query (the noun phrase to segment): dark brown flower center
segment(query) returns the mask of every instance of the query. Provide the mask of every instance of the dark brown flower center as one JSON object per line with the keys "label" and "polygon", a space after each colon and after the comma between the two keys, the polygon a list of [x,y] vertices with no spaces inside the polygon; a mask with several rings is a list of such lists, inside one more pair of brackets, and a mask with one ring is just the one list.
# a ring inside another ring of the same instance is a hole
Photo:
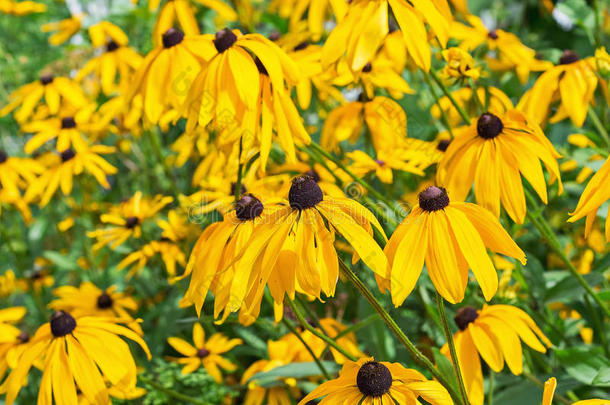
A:
{"label": "dark brown flower center", "polygon": [[63,311],[57,311],[52,314],[50,321],[50,325],[52,334],[56,337],[62,337],[72,332],[75,328],[77,324],[74,318],[69,314]]}
{"label": "dark brown flower center", "polygon": [[451,140],[441,140],[437,145],[437,150],[444,152],[446,151],[449,146],[451,142]]}
{"label": "dark brown flower center", "polygon": [[565,65],[573,63],[579,61],[580,59],[579,55],[574,51],[570,50],[564,50],[561,57],[559,59],[559,64],[561,65]]}
{"label": "dark brown flower center", "polygon": [[207,357],[210,353],[209,351],[204,348],[199,348],[197,352],[197,357],[202,358],[203,358]]}
{"label": "dark brown flower center", "polygon": [[372,66],[370,62],[368,63],[362,68],[362,72],[366,73],[371,72],[372,68]]}
{"label": "dark brown flower center", "polygon": [[97,302],[97,307],[100,309],[104,309],[111,308],[113,304],[113,298],[105,292],[98,297]]}
{"label": "dark brown flower center", "polygon": [[430,186],[419,194],[419,205],[422,209],[426,211],[431,212],[443,209],[448,206],[450,201],[447,193],[445,188],[440,187]]}
{"label": "dark brown flower center", "polygon": [[377,159],[375,159],[375,162],[380,166],[384,166],[386,164],[383,160]]}
{"label": "dark brown flower center", "polygon": [[125,227],[128,229],[132,229],[136,227],[139,223],[139,218],[134,216],[133,216],[126,218],[125,225]]}
{"label": "dark brown flower center", "polygon": [[60,153],[60,155],[62,162],[66,162],[74,158],[76,154],[74,150],[70,149],[66,149]]}
{"label": "dark brown flower center", "polygon": [[309,42],[308,41],[304,41],[300,43],[294,48],[294,51],[299,51],[305,49],[309,46]]}
{"label": "dark brown flower center", "polygon": [[225,28],[217,32],[216,32],[214,41],[213,41],[216,48],[219,53],[222,53],[231,47],[237,40],[237,36],[228,28]]}
{"label": "dark brown flower center", "polygon": [[304,173],[304,174],[309,176],[313,178],[316,183],[318,183],[321,179],[320,174],[319,176],[318,172],[313,169],[311,169]]}
{"label": "dark brown flower center", "polygon": [[1,164],[7,161],[8,157],[8,156],[4,150],[0,150],[0,164]]}
{"label": "dark brown flower center", "polygon": [[165,49],[170,48],[179,44],[183,41],[184,37],[184,33],[176,28],[169,28],[162,36],[162,42]]}
{"label": "dark brown flower center", "polygon": [[262,202],[253,195],[251,194],[244,194],[240,199],[235,205],[236,213],[237,218],[243,221],[252,220],[261,215],[264,208]]}
{"label": "dark brown flower center", "polygon": [[323,200],[323,192],[313,177],[306,175],[302,175],[293,179],[291,187],[289,191],[289,202],[292,209],[299,210],[307,209],[315,206]]}
{"label": "dark brown flower center", "polygon": [[106,51],[108,52],[112,52],[116,50],[120,47],[119,44],[114,41],[115,40],[110,40],[106,45]]}
{"label": "dark brown flower center", "polygon": [[485,139],[492,139],[499,135],[503,131],[504,126],[500,118],[493,114],[489,113],[483,113],[479,118],[477,122],[477,132],[479,136]]}
{"label": "dark brown flower center", "polygon": [[76,123],[73,117],[63,117],[61,123],[61,128],[64,129],[68,129],[76,127]]}
{"label": "dark brown flower center", "polygon": [[21,331],[17,338],[18,339],[20,343],[27,343],[30,339],[30,337],[28,333],[24,331]]}
{"label": "dark brown flower center", "polygon": [[280,39],[281,35],[279,32],[274,30],[274,31],[271,32],[268,37],[269,40],[274,42]]}
{"label": "dark brown flower center", "polygon": [[44,85],[46,85],[52,83],[54,79],[53,75],[49,74],[44,74],[46,75],[42,75],[39,80]]}
{"label": "dark brown flower center", "polygon": [[357,386],[361,393],[368,397],[380,397],[389,392],[390,388],[392,385],[392,376],[390,370],[384,365],[378,362],[373,361],[365,363],[361,366],[356,378]]}
{"label": "dark brown flower center", "polygon": [[498,39],[498,35],[496,30],[490,30],[488,33],[488,37],[494,40],[496,40]]}
{"label": "dark brown flower center", "polygon": [[455,315],[454,320],[456,324],[460,330],[465,330],[469,324],[473,322],[477,319],[478,315],[478,311],[473,307],[467,306],[459,309]]}

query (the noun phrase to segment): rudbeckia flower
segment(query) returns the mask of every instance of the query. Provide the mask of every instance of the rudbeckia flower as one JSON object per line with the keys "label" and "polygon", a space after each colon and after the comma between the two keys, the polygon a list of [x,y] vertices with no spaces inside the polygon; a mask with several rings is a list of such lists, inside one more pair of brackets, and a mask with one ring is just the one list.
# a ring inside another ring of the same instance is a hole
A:
{"label": "rudbeckia flower", "polygon": [[136,366],[128,346],[119,336],[123,336],[137,343],[146,353],[150,360],[151,355],[145,342],[133,331],[119,324],[121,320],[95,317],[83,317],[76,319],[68,313],[58,311],[53,314],[49,322],[40,327],[30,340],[20,356],[16,366],[9,375],[2,387],[6,394],[6,405],[12,405],[27,380],[27,376],[33,364],[42,359],[44,363],[42,378],[38,394],[38,404],[51,404],[54,397],[57,404],[77,404],[77,389],[92,403],[109,403],[109,395],[106,380],[112,386],[123,391],[132,392],[135,388],[137,374]]}
{"label": "rudbeckia flower", "polygon": [[23,16],[34,13],[40,13],[44,12],[48,9],[45,4],[39,3],[32,1],[27,0],[25,1],[0,0],[0,13],[8,14],[18,16]]}
{"label": "rudbeckia flower", "polygon": [[242,35],[238,30],[230,30],[225,28],[214,35],[208,34],[202,36],[202,56],[207,62],[193,83],[183,107],[183,112],[187,117],[187,132],[193,131],[197,126],[210,128],[220,133],[220,138],[225,142],[242,140],[246,151],[255,145],[260,148],[261,166],[265,169],[271,147],[274,128],[279,143],[291,162],[296,161],[295,143],[306,144],[310,142],[310,138],[303,125],[302,120],[290,96],[287,85],[299,82],[300,74],[296,65],[281,48],[260,34],[255,33]]}
{"label": "rudbeckia flower", "polygon": [[10,156],[3,150],[0,149],[0,187],[5,190],[10,190],[14,192],[27,187],[38,175],[42,173],[45,169],[40,163],[33,159]]}
{"label": "rudbeckia flower", "polygon": [[361,150],[357,150],[346,154],[346,156],[353,161],[349,166],[350,170],[359,177],[363,177],[372,172],[375,172],[376,177],[381,181],[388,184],[392,184],[393,180],[393,169],[404,171],[422,176],[424,175],[424,172],[415,166],[410,165],[409,163],[402,160],[399,152],[386,150],[378,151],[376,160]]}
{"label": "rudbeckia flower", "polygon": [[598,74],[598,61],[610,60],[606,52],[596,52],[596,56],[582,59],[575,51],[565,50],[559,60],[559,64],[549,69],[538,78],[533,86],[523,97],[519,104],[518,108],[533,118],[539,123],[545,122],[555,101],[559,101],[559,105],[554,115],[549,119],[549,123],[555,123],[569,117],[573,124],[578,127],[582,127],[586,118],[590,103],[594,102],[594,93],[600,81]]}
{"label": "rudbeckia flower", "polygon": [[[500,372],[506,363],[513,374],[518,375],[523,372],[522,345],[521,341],[538,352],[545,353],[547,347],[551,348],[552,344],[527,313],[516,307],[508,305],[492,305],[483,307],[480,311],[472,307],[463,307],[458,310],[454,320],[460,330],[453,335],[456,352],[469,400],[474,405],[482,405],[484,398],[483,378],[480,358],[481,356],[493,371]],[[447,343],[441,350],[449,358],[449,349]]]}
{"label": "rudbeckia flower", "polygon": [[3,309],[0,309],[0,343],[10,342],[17,338],[21,332],[18,328],[12,325],[22,320],[26,313],[26,308],[20,306],[18,307],[11,307]]}
{"label": "rudbeckia flower", "polygon": [[4,272],[4,273],[0,275],[0,298],[4,298],[9,296],[13,294],[18,288],[17,279],[13,270],[9,269]]}
{"label": "rudbeckia flower", "polygon": [[131,237],[140,238],[142,234],[142,224],[147,220],[153,217],[162,209],[173,201],[173,197],[158,195],[152,198],[143,198],[142,191],[137,191],[134,196],[117,207],[114,207],[109,213],[101,215],[100,222],[113,225],[108,228],[88,232],[86,235],[97,240],[92,249],[96,251],[107,245],[113,250]]}
{"label": "rudbeckia flower", "polygon": [[[50,115],[56,115],[59,111],[61,106],[67,106],[72,109],[77,109],[83,107],[87,104],[87,99],[82,90],[75,82],[70,79],[62,77],[55,77],[49,74],[41,75],[39,80],[24,85],[10,94],[9,99],[11,102],[0,110],[0,116],[4,116],[18,108],[14,115],[15,120],[20,123],[24,122],[30,118],[38,107],[42,105],[46,106]],[[44,103],[41,103],[44,98]]]}
{"label": "rudbeckia flower", "polygon": [[221,356],[238,345],[243,343],[241,339],[229,339],[220,333],[215,333],[205,340],[205,332],[200,323],[196,322],[193,326],[192,336],[194,346],[179,337],[171,337],[166,340],[174,349],[186,357],[175,359],[178,363],[183,365],[182,374],[188,374],[193,372],[203,365],[209,375],[213,377],[218,383],[222,383],[222,374],[219,367],[227,371],[232,372],[236,370],[238,366]]}
{"label": "rudbeckia flower", "polygon": [[[168,275],[172,277],[176,276],[176,272],[177,265],[184,267],[186,264],[186,256],[180,247],[173,242],[162,238],[161,240],[149,242],[125,257],[116,267],[121,270],[131,267],[127,275],[127,279],[140,272],[153,257],[160,254]],[[170,282],[174,281],[170,278]]]}
{"label": "rudbeckia flower", "polygon": [[62,286],[55,289],[52,293],[58,298],[52,301],[47,307],[56,311],[63,311],[68,312],[77,318],[84,316],[95,316],[111,318],[120,318],[126,320],[130,320],[128,326],[142,336],[143,333],[139,323],[135,322],[130,314],[138,309],[138,305],[134,299],[126,294],[121,292],[117,292],[117,286],[111,286],[105,290],[101,290],[91,282],[82,282],[79,287],[71,286]]}
{"label": "rudbeckia flower", "polygon": [[443,76],[448,79],[462,80],[471,79],[476,81],[481,75],[481,71],[480,67],[475,67],[475,63],[471,55],[462,49],[457,47],[453,47],[446,50],[442,51],[442,56],[446,63],[442,73]]}
{"label": "rudbeckia flower", "polygon": [[49,43],[52,45],[60,45],[67,41],[80,30],[82,21],[83,15],[72,15],[72,16],[61,21],[42,24],[41,29],[44,33],[55,31],[49,38]]}
{"label": "rudbeckia flower", "polygon": [[[550,379],[546,381],[544,386],[543,397],[541,405],[553,405],[553,399],[557,384],[557,381],[555,377],[551,377]],[[588,400],[584,400],[573,402],[572,405],[607,405],[609,400],[597,399],[590,399]]]}
{"label": "rudbeckia flower", "polygon": [[[574,212],[570,214],[571,216],[567,222],[574,222],[586,216],[585,234],[587,237],[591,233],[593,224],[599,209],[610,197],[610,193],[607,186],[610,176],[610,160],[606,160],[600,169],[593,176],[588,183],[579,199],[577,206]],[[606,241],[610,243],[610,214],[605,219],[605,233]]]}
{"label": "rudbeckia flower", "polygon": [[269,12],[277,12],[280,17],[289,19],[289,23],[290,31],[294,31],[306,14],[307,27],[311,35],[311,40],[318,42],[324,32],[324,23],[329,15],[334,15],[337,21],[341,21],[348,9],[348,3],[342,0],[272,0],[269,6]]}
{"label": "rudbeckia flower", "polygon": [[322,55],[322,64],[326,67],[335,62],[345,54],[350,68],[354,71],[359,71],[372,59],[376,51],[382,44],[389,31],[389,6],[403,35],[408,52],[417,66],[426,71],[430,68],[431,47],[428,42],[428,34],[425,24],[429,25],[432,32],[440,42],[441,46],[445,46],[449,36],[449,24],[452,19],[450,10],[446,0],[435,1],[403,0],[355,0],[350,3],[346,15],[333,30],[325,42]]}
{"label": "rudbeckia flower", "polygon": [[392,267],[391,274],[391,290],[393,303],[397,306],[401,305],[414,287],[423,267],[425,261],[428,273],[437,291],[449,302],[456,303],[463,300],[468,278],[468,270],[471,269],[480,285],[485,298],[488,302],[497,292],[498,282],[496,271],[486,249],[515,258],[525,264],[525,255],[502,227],[499,221],[489,211],[475,204],[451,201],[445,189],[431,186],[419,194],[419,203],[396,229],[385,248],[385,252]]}
{"label": "rudbeckia flower", "polygon": [[110,186],[107,179],[107,175],[113,174],[117,174],[117,169],[101,157],[102,154],[107,154],[115,152],[115,148],[110,146],[100,145],[87,145],[84,141],[80,140],[78,144],[74,144],[74,149],[69,148],[64,150],[57,154],[53,153],[46,154],[46,171],[40,175],[37,179],[31,182],[26,192],[26,200],[31,201],[36,197],[40,198],[39,206],[46,206],[59,187],[62,192],[65,196],[71,193],[73,185],[73,177],[79,175],[85,171],[91,174],[101,186],[108,189]]}
{"label": "rudbeckia flower", "polygon": [[478,204],[490,210],[495,216],[499,217],[501,204],[512,219],[518,223],[523,223],[526,212],[526,205],[521,176],[528,180],[545,205],[548,201],[546,185],[540,160],[550,174],[550,184],[558,180],[558,194],[562,193],[563,189],[557,160],[560,156],[537,124],[527,118],[518,110],[510,110],[504,114],[484,113],[468,127],[454,131],[455,136],[439,164],[437,174],[437,183],[446,187],[451,193],[453,199],[462,201],[466,198],[474,183],[474,193]]}
{"label": "rudbeckia flower", "polygon": [[446,389],[436,381],[427,380],[424,375],[413,369],[407,369],[398,363],[378,362],[371,358],[364,358],[354,362],[350,361],[345,364],[339,374],[338,378],[325,382],[319,386],[299,402],[299,405],[306,405],[312,400],[323,397],[322,404],[333,405],[351,404],[374,405],[414,405],[419,403],[418,399],[421,398],[433,405],[449,405],[453,403]]}
{"label": "rudbeckia flower", "polygon": [[19,335],[15,336],[13,340],[5,342],[0,342],[0,381],[3,381],[6,375],[9,370],[15,368],[17,364],[17,360],[20,356],[25,348],[27,348],[27,344],[29,341],[30,337],[28,333],[22,331]]}
{"label": "rudbeckia flower", "polygon": [[[365,357],[365,355],[358,347],[355,332],[346,333],[347,326],[333,318],[323,318],[319,320],[320,326],[316,329],[337,341],[335,342],[347,352],[356,357]],[[321,358],[328,348],[327,343],[309,331],[305,329],[300,335],[303,340],[307,343],[317,357]],[[304,346],[302,350],[298,351],[294,358],[294,362],[310,362],[314,361],[311,354]],[[338,364],[345,364],[348,360],[346,357],[331,346],[330,350],[334,360]],[[282,339],[293,340],[296,347],[300,347],[304,345],[295,335],[289,334]]]}
{"label": "rudbeckia flower", "polygon": [[184,101],[194,78],[200,70],[200,56],[205,50],[205,46],[200,36],[185,36],[183,32],[174,28],[170,28],[162,34],[162,42],[146,55],[134,77],[132,86],[125,100],[130,103],[137,94],[142,95],[144,102],[144,111],[145,115],[151,123],[156,124],[165,112],[180,107]]}

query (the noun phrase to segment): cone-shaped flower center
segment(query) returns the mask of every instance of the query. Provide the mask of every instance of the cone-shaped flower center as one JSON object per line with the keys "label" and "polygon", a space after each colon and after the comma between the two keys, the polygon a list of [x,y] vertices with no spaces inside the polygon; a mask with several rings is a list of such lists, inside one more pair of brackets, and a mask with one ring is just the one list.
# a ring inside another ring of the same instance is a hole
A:
{"label": "cone-shaped flower center", "polygon": [[184,38],[184,33],[180,30],[173,28],[169,28],[162,36],[162,41],[164,48],[170,48],[181,43]]}
{"label": "cone-shaped flower center", "polygon": [[52,83],[54,79],[53,75],[49,74],[44,74],[46,75],[42,75],[39,80],[44,85],[46,85]]}
{"label": "cone-shaped flower center", "polygon": [[237,40],[237,36],[228,28],[225,28],[217,32],[216,32],[214,41],[213,41],[216,48],[219,53],[222,53],[231,47]]}
{"label": "cone-shaped flower center", "polygon": [[207,357],[210,353],[209,351],[204,348],[199,348],[197,352],[197,357],[202,358],[203,358]]}
{"label": "cone-shaped flower center", "polygon": [[74,150],[70,149],[66,149],[60,153],[60,155],[62,162],[66,162],[74,158],[75,156],[76,155]]}
{"label": "cone-shaped flower center", "polygon": [[73,117],[63,117],[61,123],[61,128],[64,129],[68,129],[76,127],[76,123]]}
{"label": "cone-shaped flower center", "polygon": [[498,35],[496,30],[490,30],[488,33],[488,37],[494,40],[496,40],[498,39]]}
{"label": "cone-shaped flower center", "polygon": [[21,331],[17,338],[21,343],[27,343],[30,339],[30,337],[28,333],[24,331]]}
{"label": "cone-shaped flower center", "polygon": [[69,314],[63,311],[57,311],[52,314],[50,321],[50,325],[52,334],[56,337],[62,337],[70,333],[74,330],[76,326],[76,322],[74,318]]}
{"label": "cone-shaped flower center", "polygon": [[106,309],[112,307],[113,303],[113,299],[106,293],[104,292],[98,297],[97,302],[97,307],[100,309]]}
{"label": "cone-shaped flower center", "polygon": [[106,45],[106,51],[108,52],[112,52],[118,49],[119,48],[119,44],[112,40],[110,40]]}
{"label": "cone-shaped flower center", "polygon": [[291,208],[298,210],[307,209],[313,207],[323,200],[323,192],[313,177],[306,175],[302,175],[293,179],[291,187],[289,191],[289,201]]}
{"label": "cone-shaped flower center", "polygon": [[258,57],[254,59],[255,63],[255,64],[260,74],[262,74],[268,76],[268,71]]}
{"label": "cone-shaped flower center", "polygon": [[357,375],[357,385],[362,394],[368,397],[379,397],[389,392],[389,390],[392,384],[392,376],[390,370],[385,366],[379,362],[371,361],[362,365]]}
{"label": "cone-shaped flower center", "polygon": [[368,63],[362,68],[362,72],[366,73],[371,72],[372,68],[372,66],[370,62]]}
{"label": "cone-shaped flower center", "polygon": [[0,151],[0,164],[5,163],[8,158],[8,156],[5,151],[1,150]]}
{"label": "cone-shaped flower center", "polygon": [[263,205],[261,201],[251,194],[244,194],[241,198],[235,205],[236,213],[237,218],[243,221],[252,220],[261,215],[263,211]]}
{"label": "cone-shaped flower center", "polygon": [[460,330],[465,330],[469,324],[473,322],[477,319],[478,315],[477,311],[474,307],[466,306],[468,307],[463,307],[458,310],[454,318],[456,324]]}
{"label": "cone-shaped flower center", "polygon": [[136,227],[139,223],[139,218],[134,216],[126,218],[125,227],[128,229],[132,229]]}
{"label": "cone-shaped flower center", "polygon": [[443,209],[449,205],[449,198],[445,188],[438,187],[434,186],[430,186],[419,194],[419,206],[424,210],[430,212],[439,210]]}
{"label": "cone-shaped flower center", "polygon": [[305,49],[309,46],[309,42],[308,41],[304,41],[300,43],[294,48],[294,51],[299,51]]}
{"label": "cone-shaped flower center", "polygon": [[437,145],[437,150],[444,152],[446,151],[449,146],[451,142],[451,140],[441,140]]}
{"label": "cone-shaped flower center", "polygon": [[564,65],[573,63],[579,61],[580,59],[579,55],[574,51],[570,50],[564,50],[559,60],[559,64]]}
{"label": "cone-shaped flower center", "polygon": [[268,38],[269,40],[274,42],[280,39],[281,35],[279,32],[274,30],[268,36]]}
{"label": "cone-shaped flower center", "polygon": [[483,113],[479,118],[477,122],[477,132],[479,136],[485,139],[492,139],[499,135],[503,131],[504,126],[500,118],[493,114],[489,113]]}
{"label": "cone-shaped flower center", "polygon": [[313,178],[316,183],[318,183],[321,179],[321,178],[317,171],[316,172],[313,168],[304,173],[304,174],[309,176]]}

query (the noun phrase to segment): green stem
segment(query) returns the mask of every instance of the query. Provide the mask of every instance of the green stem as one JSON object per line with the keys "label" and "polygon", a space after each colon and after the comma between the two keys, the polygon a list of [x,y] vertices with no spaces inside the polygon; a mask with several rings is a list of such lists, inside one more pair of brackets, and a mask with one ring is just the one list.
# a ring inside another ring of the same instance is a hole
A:
{"label": "green stem", "polygon": [[171,389],[167,388],[153,380],[146,377],[140,376],[137,377],[142,382],[151,386],[157,390],[163,392],[173,398],[190,403],[198,405],[213,405],[210,403],[201,401],[197,399],[178,392]]}
{"label": "green stem", "polygon": [[606,143],[606,145],[610,147],[610,136],[601,121],[599,117],[592,106],[589,106],[588,111],[589,116],[594,126]]}
{"label": "green stem", "polygon": [[432,69],[428,74],[435,82],[441,89],[445,95],[452,103],[464,121],[465,121],[469,126],[471,122],[470,118],[464,110],[455,99],[449,90],[442,82],[435,72]]}
{"label": "green stem", "polygon": [[490,369],[489,372],[489,388],[487,405],[493,405],[493,402],[494,386],[495,375],[494,371]]}
{"label": "green stem", "polygon": [[532,206],[533,210],[527,210],[527,216],[538,230],[542,236],[546,239],[550,246],[555,252],[565,263],[568,269],[573,276],[600,307],[606,316],[610,317],[610,311],[602,300],[597,295],[593,289],[577,270],[566,255],[558,239],[549,224],[539,211],[539,208],[535,198],[527,188],[524,188],[525,195],[529,204]]}
{"label": "green stem", "polygon": [[436,293],[436,300],[440,318],[442,323],[444,333],[449,347],[453,365],[462,398],[462,402],[465,404],[469,404],[467,393],[465,387],[455,346],[452,333],[448,322],[443,299],[437,291]]}
{"label": "green stem", "polygon": [[424,74],[424,80],[430,89],[431,94],[432,94],[435,101],[436,106],[438,107],[441,114],[441,118],[451,137],[454,138],[454,136],[451,125],[446,112],[442,107],[440,103],[440,100],[430,80],[429,75]]}
{"label": "green stem", "polygon": [[288,297],[285,298],[300,324],[307,330],[331,346],[338,351],[347,358],[352,361],[357,361],[358,358],[349,353],[335,342],[333,339],[311,326],[304,317],[293,301]]}
{"label": "green stem", "polygon": [[606,331],[600,318],[599,314],[592,305],[588,296],[585,296],[585,302],[589,312],[590,312],[596,331],[596,333],[600,338],[604,352],[606,357],[610,358],[610,350],[608,345],[608,341],[606,335]]}
{"label": "green stem", "polygon": [[318,358],[313,350],[307,343],[291,322],[284,318],[282,318],[282,322],[299,340],[305,347],[314,360],[320,370],[326,379],[326,380],[330,380],[332,378],[324,366],[321,360]]}
{"label": "green stem", "polygon": [[171,168],[167,163],[163,156],[161,143],[158,132],[155,130],[151,130],[149,133],[154,152],[158,160],[164,171],[168,181],[170,182],[170,187],[174,195],[178,196],[180,193],[176,185],[176,180],[173,175]]}
{"label": "green stem", "polygon": [[462,404],[460,396],[453,388],[442,374],[435,368],[433,364],[425,355],[421,353],[405,334],[394,320],[370,291],[351,269],[349,269],[342,260],[338,260],[342,272],[354,285],[367,300],[370,304],[381,317],[388,327],[392,331],[414,359],[416,361],[427,369],[448,391],[455,403]]}
{"label": "green stem", "polygon": [[[533,375],[528,372],[524,371],[523,374],[525,377],[543,390],[544,390],[544,383],[537,378],[537,377]],[[572,403],[570,400],[558,394],[555,394],[553,399],[565,405],[571,405]]]}
{"label": "green stem", "polygon": [[243,171],[243,167],[241,159],[242,151],[242,138],[240,137],[239,145],[238,164],[238,171],[237,180],[235,184],[234,190],[234,194],[235,202],[236,203],[240,200],[241,196],[242,183]]}

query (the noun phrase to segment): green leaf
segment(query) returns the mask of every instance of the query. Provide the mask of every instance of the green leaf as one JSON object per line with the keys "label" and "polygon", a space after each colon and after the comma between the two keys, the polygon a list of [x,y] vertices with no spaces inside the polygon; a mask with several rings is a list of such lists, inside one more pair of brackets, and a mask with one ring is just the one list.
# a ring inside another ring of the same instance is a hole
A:
{"label": "green leaf", "polygon": [[58,252],[54,251],[46,251],[43,253],[43,257],[51,261],[55,265],[59,268],[63,270],[72,270],[77,267],[76,262],[72,257],[64,255]]}
{"label": "green leaf", "polygon": [[[294,378],[296,379],[323,375],[315,362],[302,362],[300,363],[294,363],[272,369],[266,372],[260,372],[251,377],[246,384],[255,380],[258,385],[266,388],[283,384],[282,378]],[[330,373],[338,373],[339,367],[336,363],[324,361],[322,363],[324,368]]]}
{"label": "green leaf", "polygon": [[444,376],[455,391],[459,393],[459,386],[456,377],[454,369],[452,363],[446,356],[442,354],[438,348],[432,348],[435,363],[440,373],[440,374]]}
{"label": "green leaf", "polygon": [[593,380],[591,384],[595,386],[610,386],[610,367],[603,367],[598,373]]}
{"label": "green leaf", "polygon": [[596,385],[603,386],[610,385],[608,379],[610,376],[610,360],[604,357],[602,352],[592,348],[577,347],[568,349],[558,350],[555,352],[560,362],[569,374],[577,380],[585,384],[592,385],[597,381]]}

